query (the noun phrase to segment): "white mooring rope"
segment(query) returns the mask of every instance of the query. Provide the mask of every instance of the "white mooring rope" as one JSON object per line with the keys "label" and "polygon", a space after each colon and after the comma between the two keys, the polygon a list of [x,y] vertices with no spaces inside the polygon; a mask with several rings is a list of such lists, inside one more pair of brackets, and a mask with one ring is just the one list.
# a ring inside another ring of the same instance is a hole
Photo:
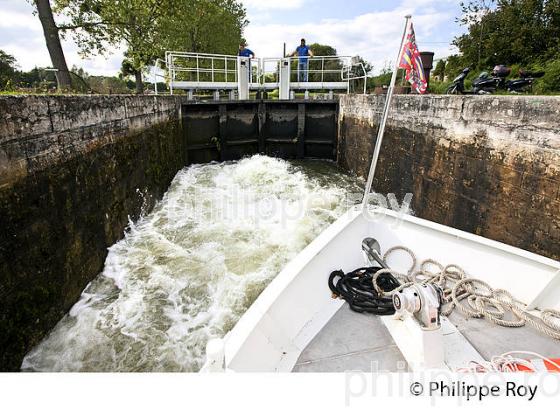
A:
{"label": "white mooring rope", "polygon": [[517,372],[522,371],[541,372],[544,370],[536,366],[532,361],[513,356],[516,355],[533,356],[552,366],[554,368],[560,371],[560,365],[553,361],[535,352],[523,351],[511,351],[497,356],[493,356],[489,361],[481,362],[472,361],[469,366],[456,370],[461,373],[477,373],[500,372]]}
{"label": "white mooring rope", "polygon": [[[441,315],[448,316],[456,309],[466,317],[477,318],[483,318],[498,325],[506,327],[521,327],[527,324],[544,334],[555,339],[560,339],[560,311],[549,309],[542,311],[539,318],[527,312],[527,305],[513,297],[506,289],[494,289],[487,283],[479,279],[469,278],[465,272],[460,266],[453,264],[445,266],[433,259],[422,260],[417,270],[417,257],[411,249],[403,246],[399,246],[388,249],[382,259],[387,263],[389,256],[395,252],[400,251],[407,253],[411,259],[411,266],[406,275],[393,269],[380,269],[373,277],[373,284],[379,295],[387,297],[415,283],[424,284],[428,283],[438,285],[443,291]],[[383,273],[390,273],[403,284],[390,292],[385,292],[377,285],[377,278]]]}

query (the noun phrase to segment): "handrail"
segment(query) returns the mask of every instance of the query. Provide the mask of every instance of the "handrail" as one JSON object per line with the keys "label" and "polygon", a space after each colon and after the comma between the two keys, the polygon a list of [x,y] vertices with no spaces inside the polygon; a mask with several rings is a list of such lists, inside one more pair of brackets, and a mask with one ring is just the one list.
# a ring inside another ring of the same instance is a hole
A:
{"label": "handrail", "polygon": [[[290,77],[297,72],[297,81],[289,80],[294,84],[294,89],[304,89],[307,82],[311,89],[350,90],[350,81],[364,79],[364,94],[366,90],[366,81],[368,76],[363,65],[355,57],[345,56],[292,56],[284,58],[248,58],[222,54],[165,51],[165,62],[169,84],[170,92],[173,93],[174,86],[186,89],[194,89],[206,87],[216,90],[222,85],[226,89],[232,90],[236,83],[241,87],[238,76],[240,72],[239,62],[244,59],[248,62],[249,89],[271,90],[278,87],[280,83],[280,67],[281,61],[289,60],[289,69]],[[305,78],[301,79],[300,66],[295,62],[300,62],[303,57],[306,61]],[[360,65],[364,74],[363,76],[352,75],[352,68]],[[158,78],[154,72],[154,82]]]}

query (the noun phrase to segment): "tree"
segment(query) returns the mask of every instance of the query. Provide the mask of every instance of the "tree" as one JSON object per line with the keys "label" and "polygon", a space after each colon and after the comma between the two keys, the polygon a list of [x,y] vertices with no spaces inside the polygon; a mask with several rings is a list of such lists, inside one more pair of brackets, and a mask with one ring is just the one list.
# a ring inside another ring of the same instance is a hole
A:
{"label": "tree", "polygon": [[8,85],[13,83],[16,77],[17,71],[16,59],[11,55],[6,53],[2,50],[0,50],[0,89],[6,89]]}
{"label": "tree", "polygon": [[441,59],[437,61],[436,66],[434,69],[432,73],[433,76],[438,78],[441,81],[443,81],[445,76],[446,63],[446,59]]}
{"label": "tree", "polygon": [[461,71],[469,65],[464,62],[464,58],[460,56],[456,55],[452,55],[447,58],[445,66],[444,76],[449,78],[447,79],[452,79],[456,77]]}
{"label": "tree", "polygon": [[56,70],[56,77],[59,90],[66,90],[71,88],[71,79],[62,47],[60,42],[59,29],[54,20],[53,13],[49,0],[34,0],[38,16],[41,22],[47,47],[51,60],[53,66]]}
{"label": "tree", "polygon": [[175,49],[199,52],[223,52],[234,53],[241,38],[241,33],[247,22],[245,18],[245,9],[235,0],[129,0],[125,2],[117,2],[113,0],[57,0],[58,8],[71,20],[68,29],[81,29],[73,32],[76,41],[85,55],[104,54],[113,46],[126,45],[125,61],[123,63],[123,73],[135,75],[138,93],[143,91],[142,73],[148,66],[153,65],[156,59],[163,56],[165,50]]}
{"label": "tree", "polygon": [[174,3],[173,11],[168,15],[166,23],[162,27],[167,49],[224,54],[237,54],[239,44],[242,39],[243,30],[248,23],[246,16],[246,11],[239,1],[232,0],[188,0]]}
{"label": "tree", "polygon": [[135,82],[136,93],[139,94],[143,93],[144,89],[144,86],[142,77],[142,73],[141,69],[137,69],[134,64],[130,59],[126,58],[122,61],[121,68],[121,76],[123,77],[134,76]]}
{"label": "tree", "polygon": [[317,43],[312,43],[314,44],[309,45],[309,47],[315,56],[335,56],[337,55],[337,51],[334,47]]}
{"label": "tree", "polygon": [[483,67],[489,67],[499,64],[511,65],[516,64],[528,65],[537,61],[557,57],[560,41],[560,2],[556,0],[474,0],[463,5],[463,17],[458,20],[463,24],[468,25],[468,33],[456,38],[454,43],[462,53],[464,61]]}
{"label": "tree", "polygon": [[[309,81],[313,82],[330,81],[340,81],[340,75],[339,71],[342,67],[342,62],[338,59],[330,59],[311,59],[309,63]],[[319,57],[323,56],[328,57],[333,57],[337,56],[337,50],[332,46],[316,43],[314,43],[309,45],[310,50],[312,51],[315,57]],[[294,72],[297,68],[297,59],[292,62]],[[322,70],[331,70],[334,72],[329,72],[321,73]]]}

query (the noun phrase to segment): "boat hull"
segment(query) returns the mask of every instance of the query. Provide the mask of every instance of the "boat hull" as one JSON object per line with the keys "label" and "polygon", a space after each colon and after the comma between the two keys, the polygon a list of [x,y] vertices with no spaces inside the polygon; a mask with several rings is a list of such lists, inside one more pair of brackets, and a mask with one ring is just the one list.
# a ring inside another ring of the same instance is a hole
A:
{"label": "boat hull", "polygon": [[[364,238],[373,237],[380,242],[383,252],[394,246],[405,246],[413,250],[419,260],[433,258],[444,265],[457,263],[471,276],[484,280],[493,287],[506,289],[533,308],[560,308],[560,263],[507,245],[418,218],[383,209],[369,214],[362,213],[359,206],[351,209],[327,229],[286,266],[263,292],[223,340],[225,370],[280,372],[291,371],[302,351],[328,322],[343,304],[341,300],[333,299],[327,285],[327,279],[331,271],[341,269],[348,272],[364,265],[361,243]],[[406,273],[411,263],[410,256],[400,251],[388,260],[391,267]]]}

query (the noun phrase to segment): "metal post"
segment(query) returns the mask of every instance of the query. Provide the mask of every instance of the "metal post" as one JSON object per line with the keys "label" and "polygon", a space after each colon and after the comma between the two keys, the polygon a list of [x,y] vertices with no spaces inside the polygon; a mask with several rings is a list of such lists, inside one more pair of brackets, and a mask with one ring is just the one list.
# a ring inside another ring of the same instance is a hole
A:
{"label": "metal post", "polygon": [[154,66],[154,71],[153,75],[154,83],[154,89],[155,95],[159,95],[158,94],[157,77],[156,74],[157,60],[156,61],[156,66]]}
{"label": "metal post", "polygon": [[289,58],[285,58],[280,61],[279,84],[280,88],[279,93],[279,100],[289,100],[291,96],[290,90],[291,62]]}
{"label": "metal post", "polygon": [[382,141],[389,112],[392,97],[402,54],[404,43],[409,27],[411,15],[406,15],[406,23],[394,69],[392,76],[391,81],[387,94],[383,113],[377,137],[371,164],[366,185],[362,202],[362,211],[365,211],[367,206],[369,194],[372,186],[377,164],[379,157]]}
{"label": "metal post", "polygon": [[249,91],[250,87],[249,80],[250,73],[248,72],[249,68],[249,59],[245,57],[237,57],[238,64],[237,62],[237,67],[238,95],[240,100],[248,100],[250,96],[250,92]]}
{"label": "metal post", "polygon": [[368,94],[367,93],[367,79],[368,77],[365,68],[363,64],[361,64],[362,70],[364,73],[364,95]]}
{"label": "metal post", "polygon": [[171,71],[170,75],[171,79],[170,84],[170,95],[173,95],[173,86],[175,79],[175,72],[173,60],[173,56],[171,55],[169,55],[169,63],[168,67]]}

